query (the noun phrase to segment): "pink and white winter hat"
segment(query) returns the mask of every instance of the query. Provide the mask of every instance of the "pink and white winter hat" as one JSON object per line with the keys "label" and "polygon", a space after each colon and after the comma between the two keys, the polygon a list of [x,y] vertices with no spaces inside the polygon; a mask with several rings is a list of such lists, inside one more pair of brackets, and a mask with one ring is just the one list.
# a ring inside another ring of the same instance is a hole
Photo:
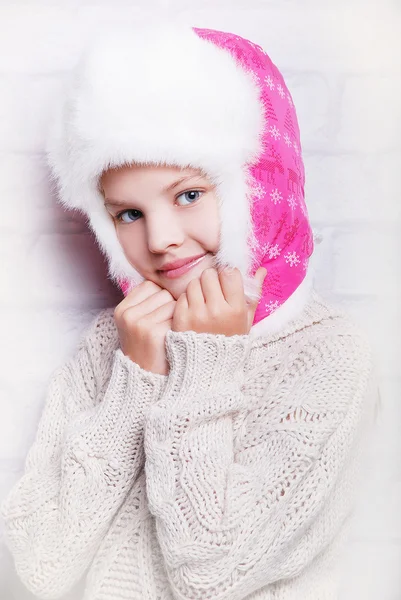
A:
{"label": "pink and white winter hat", "polygon": [[250,297],[254,294],[253,275],[259,266],[266,266],[267,274],[254,320],[254,325],[276,311],[295,291],[305,278],[314,246],[304,195],[305,176],[297,117],[292,98],[281,73],[260,46],[232,33],[173,25],[159,26],[139,30],[123,29],[95,37],[87,46],[72,76],[70,85],[53,121],[47,150],[49,164],[58,187],[60,201],[65,207],[77,209],[86,214],[101,249],[107,257],[110,277],[119,285],[125,294],[144,279],[126,259],[118,240],[113,222],[104,205],[99,186],[100,175],[107,168],[135,162],[189,166],[203,169],[215,184],[220,203],[221,241],[216,264],[238,266],[244,279],[245,291]]}

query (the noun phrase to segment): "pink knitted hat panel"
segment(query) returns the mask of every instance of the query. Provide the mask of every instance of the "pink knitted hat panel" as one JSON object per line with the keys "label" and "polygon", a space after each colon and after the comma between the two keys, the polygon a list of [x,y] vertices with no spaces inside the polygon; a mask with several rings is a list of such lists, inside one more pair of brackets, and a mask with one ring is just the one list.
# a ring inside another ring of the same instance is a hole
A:
{"label": "pink knitted hat panel", "polygon": [[257,163],[249,167],[250,206],[256,242],[251,250],[254,257],[252,275],[261,265],[267,269],[262,296],[254,317],[253,325],[273,312],[287,300],[305,278],[309,260],[314,248],[313,236],[304,199],[305,174],[301,151],[300,134],[295,108],[289,91],[280,72],[263,49],[259,46],[237,35],[208,29],[193,28],[198,35],[229,51],[241,66],[251,73],[260,89],[260,97],[265,110],[265,126],[263,134],[263,150]]}

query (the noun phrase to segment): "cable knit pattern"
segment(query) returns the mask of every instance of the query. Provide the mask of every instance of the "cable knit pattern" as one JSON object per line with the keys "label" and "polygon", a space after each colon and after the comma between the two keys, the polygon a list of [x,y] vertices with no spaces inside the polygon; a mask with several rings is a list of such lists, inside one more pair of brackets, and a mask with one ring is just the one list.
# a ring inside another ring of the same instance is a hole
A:
{"label": "cable knit pattern", "polygon": [[71,589],[89,567],[83,600],[204,600],[337,600],[338,562],[352,511],[362,452],[371,425],[377,393],[377,378],[371,347],[363,332],[342,312],[326,304],[315,291],[301,315],[279,332],[260,337],[215,335],[169,331],[165,339],[170,368],[168,377],[146,372],[121,353],[111,308],[101,312],[80,344],[77,355],[53,375],[34,445],[29,451],[23,475],[1,506],[7,538],[20,578],[39,598],[58,598]]}
{"label": "cable knit pattern", "polygon": [[118,347],[114,352],[108,384],[102,393],[102,378],[98,369],[106,358],[103,351],[104,344],[114,343],[113,336],[104,331],[104,325],[110,328],[109,314],[102,313],[80,345],[76,356],[54,373],[49,385],[44,409],[34,443],[27,456],[24,474],[2,505],[2,514],[5,520],[7,540],[14,555],[17,570],[21,578],[32,592],[44,598],[58,598],[81,577],[93,558],[116,513],[123,503],[127,492],[137,478],[144,461],[143,442],[144,409],[159,398],[166,378],[146,372],[126,357]]}

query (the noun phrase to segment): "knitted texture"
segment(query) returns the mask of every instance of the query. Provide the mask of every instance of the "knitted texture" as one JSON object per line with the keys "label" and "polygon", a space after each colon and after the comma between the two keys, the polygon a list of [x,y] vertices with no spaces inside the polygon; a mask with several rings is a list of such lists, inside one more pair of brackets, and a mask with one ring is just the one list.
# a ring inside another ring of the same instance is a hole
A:
{"label": "knitted texture", "polygon": [[6,541],[14,558],[17,572],[28,589],[42,599],[61,598],[87,573],[83,600],[196,600],[333,600],[338,597],[339,559],[353,507],[363,449],[372,420],[377,393],[376,376],[370,344],[363,333],[344,313],[325,303],[315,291],[301,315],[277,333],[254,338],[168,331],[165,343],[171,371],[167,377],[144,371],[121,352],[112,309],[102,310],[84,336],[74,357],[52,375],[36,437],[27,457],[24,472],[1,505]]}

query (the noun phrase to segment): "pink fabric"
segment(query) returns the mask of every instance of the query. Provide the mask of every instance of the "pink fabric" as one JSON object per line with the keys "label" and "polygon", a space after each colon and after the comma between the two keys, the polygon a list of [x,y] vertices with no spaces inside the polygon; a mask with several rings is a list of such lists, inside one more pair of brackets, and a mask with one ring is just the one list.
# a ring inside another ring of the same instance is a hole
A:
{"label": "pink fabric", "polygon": [[[265,126],[263,136],[264,149],[257,163],[248,169],[252,218],[256,240],[256,247],[252,248],[254,268],[252,274],[261,266],[266,267],[267,272],[260,301],[253,320],[254,325],[272,313],[288,299],[304,279],[308,266],[309,259],[314,249],[313,236],[304,199],[305,174],[301,151],[299,127],[293,101],[281,74],[261,47],[237,35],[208,29],[193,28],[198,35],[229,51],[246,70],[251,72],[260,89],[260,97],[265,108]],[[128,289],[122,281],[120,285],[123,291]]]}

